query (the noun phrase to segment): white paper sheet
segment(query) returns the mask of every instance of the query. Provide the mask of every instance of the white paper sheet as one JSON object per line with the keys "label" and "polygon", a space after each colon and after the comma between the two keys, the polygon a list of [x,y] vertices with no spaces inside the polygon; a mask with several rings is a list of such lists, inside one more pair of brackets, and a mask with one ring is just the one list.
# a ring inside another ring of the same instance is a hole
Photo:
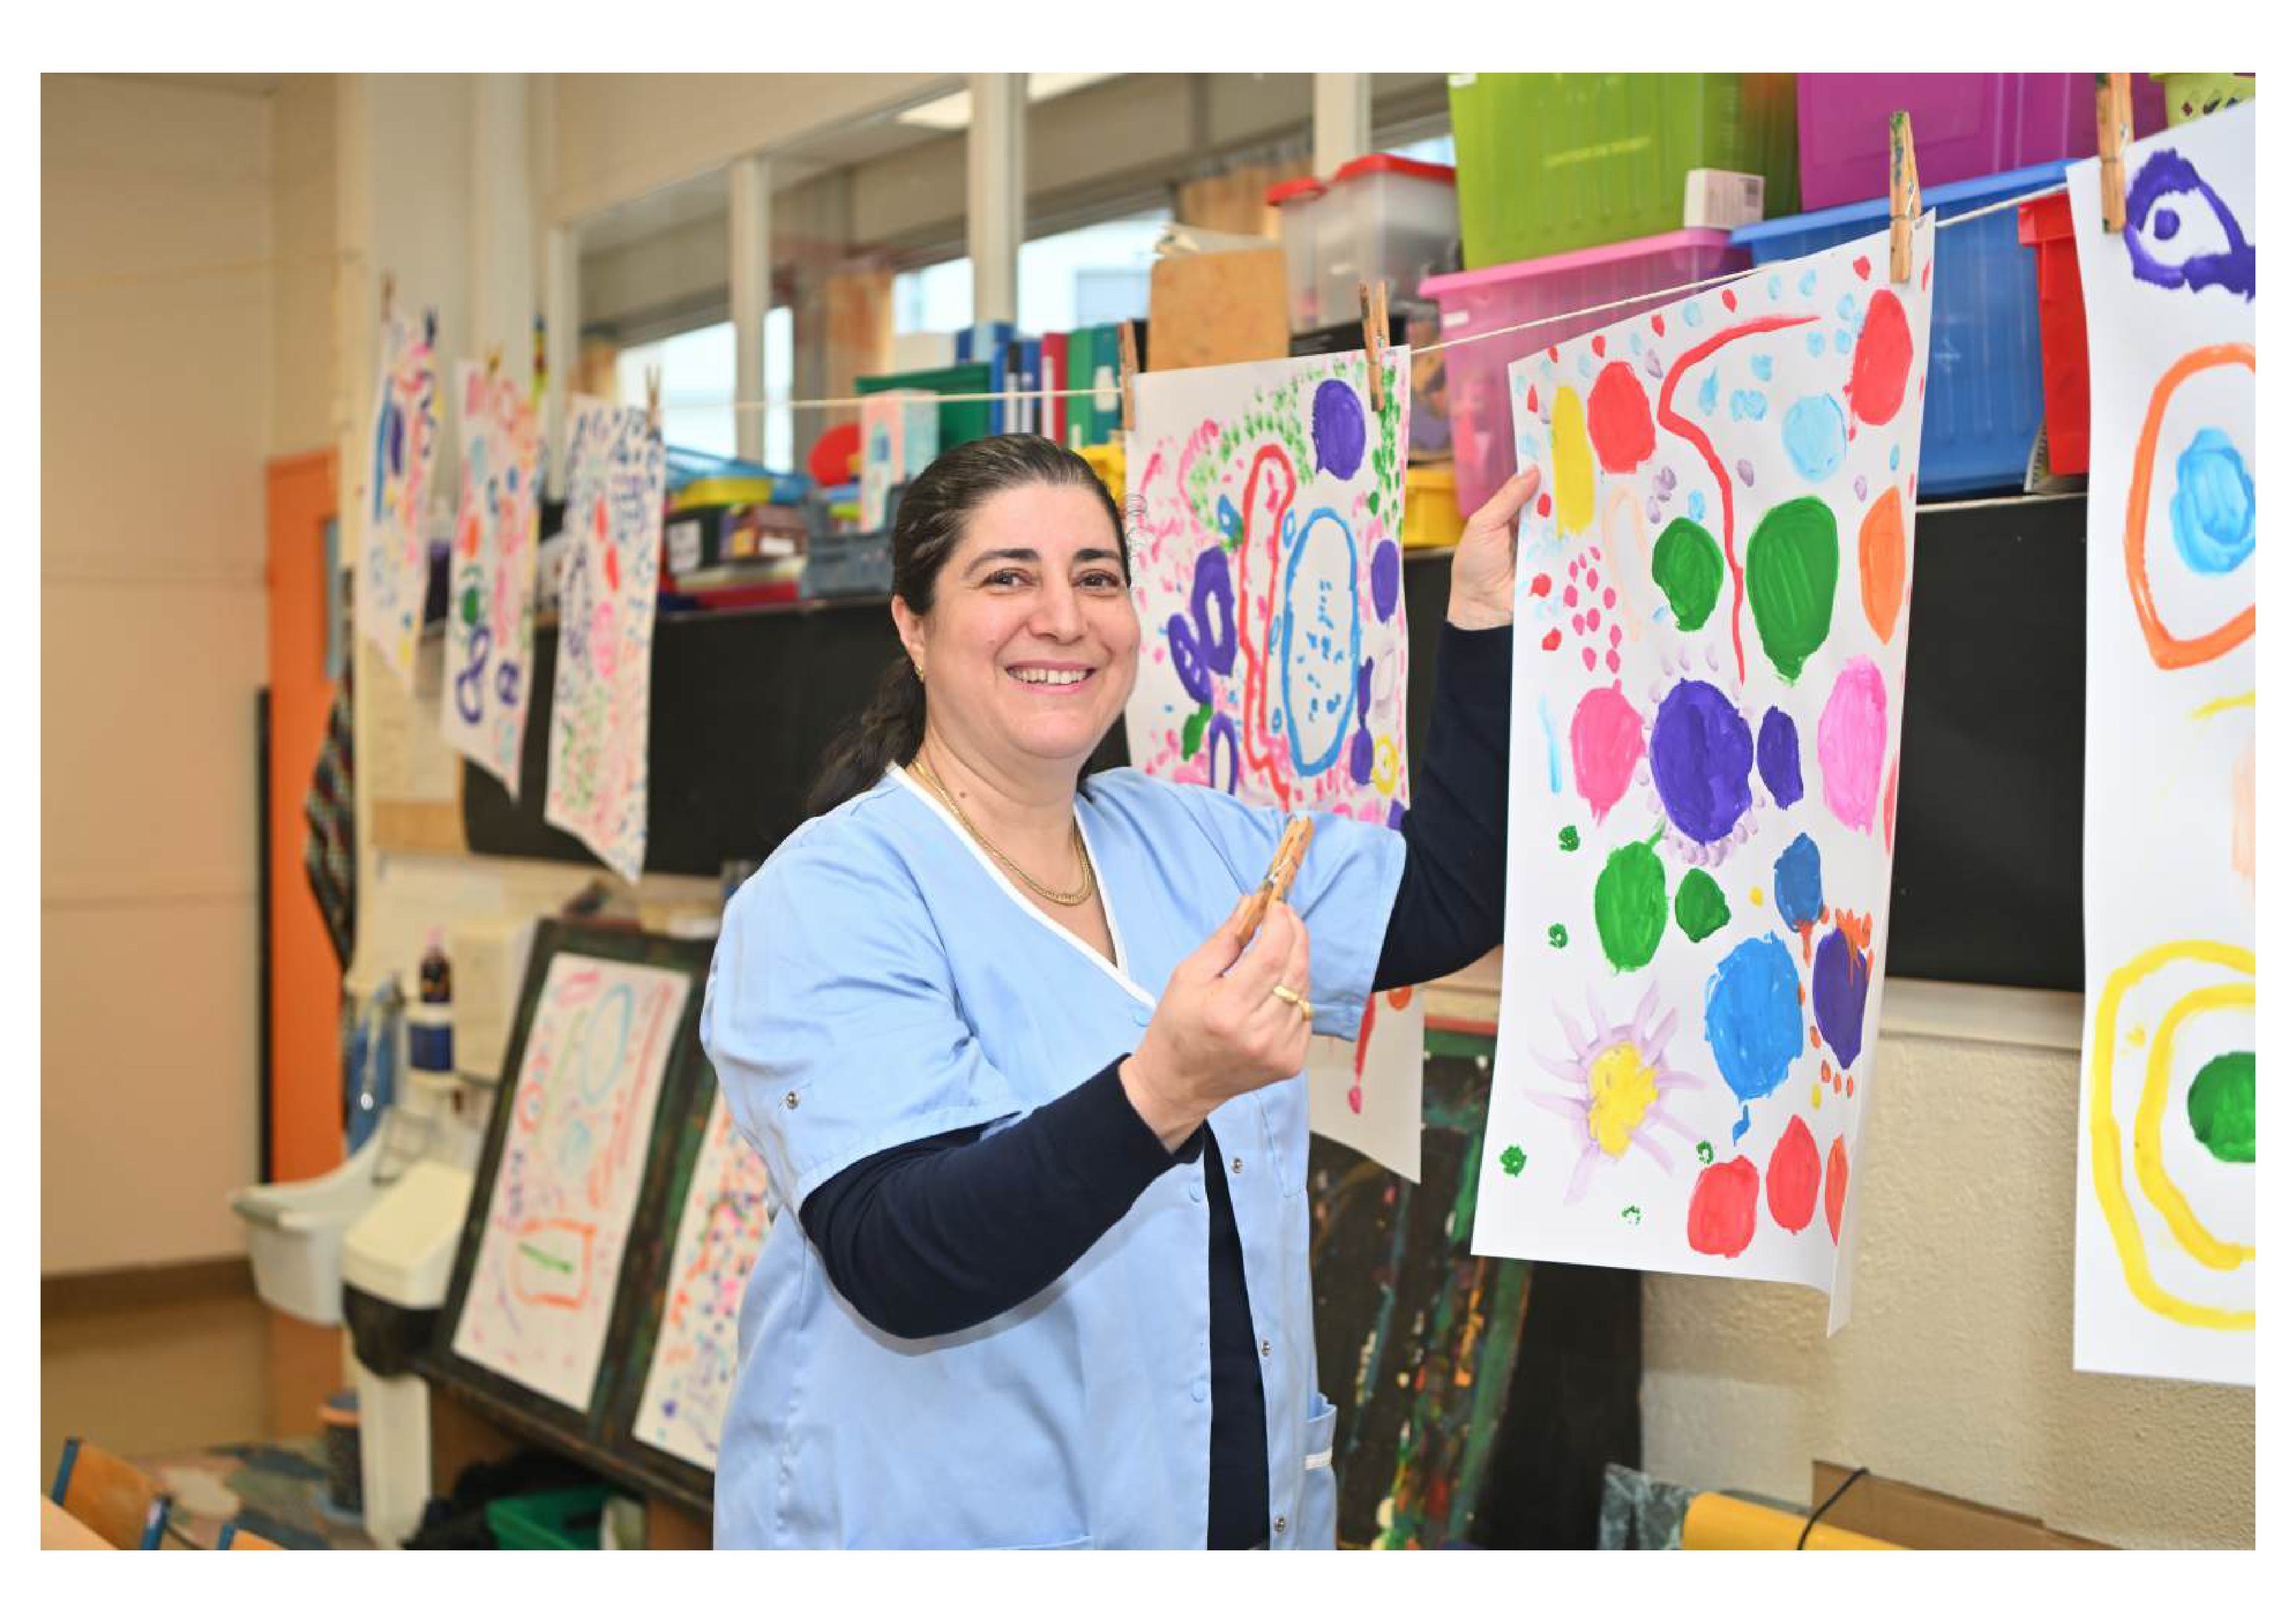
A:
{"label": "white paper sheet", "polygon": [[577,1410],[587,1410],[598,1372],[668,1061],[691,986],[690,977],[668,970],[566,953],[552,959],[507,1108],[511,1113],[474,1271],[452,1345],[456,1354]]}
{"label": "white paper sheet", "polygon": [[605,865],[633,884],[640,878],[646,847],[651,661],[662,533],[665,471],[662,441],[644,412],[577,396],[571,403],[566,521],[569,542],[559,596],[560,628],[551,727],[545,820],[581,839]]}
{"label": "white paper sheet", "polygon": [[1506,932],[1499,1042],[1473,1236],[1475,1252],[1800,1283],[1845,1301],[1862,1119],[1874,1078],[1904,680],[1915,486],[1928,351],[1932,225],[1916,225],[1910,280],[1891,285],[1886,232],[1630,318],[1519,361],[1509,370],[1520,460],[1543,467],[1543,491],[1520,523]]}
{"label": "white paper sheet", "polygon": [[2074,1365],[2082,1370],[2254,1384],[2255,761],[2255,111],[2246,104],[2131,143],[2125,155],[2128,231],[2117,237],[2103,231],[2096,162],[2074,165],[2068,176],[2087,322],[2091,398],[2084,899],[2087,992],[2079,1120]]}
{"label": "white paper sheet", "polygon": [[379,647],[390,669],[411,693],[427,583],[427,521],[433,494],[439,422],[432,351],[423,326],[404,317],[391,317],[383,322],[374,405],[369,417],[355,618],[360,635]]}
{"label": "white paper sheet", "polygon": [[[1362,352],[1142,374],[1134,382],[1136,428],[1128,441],[1127,472],[1134,595],[1144,634],[1143,661],[1125,720],[1133,764],[1172,781],[1210,784],[1257,804],[1326,811],[1395,825],[1409,800],[1404,734],[1407,642],[1401,573],[1402,471],[1408,434],[1408,351],[1391,348],[1384,356],[1384,411],[1373,413]],[[1415,997],[1405,1008],[1376,1007],[1369,1042],[1316,1038],[1309,1064],[1311,1127],[1415,1180],[1419,1176],[1423,1010]]]}
{"label": "white paper sheet", "polygon": [[740,1303],[768,1230],[767,1167],[741,1135],[720,1094],[715,1098],[679,1220],[663,1311],[633,1432],[638,1439],[710,1471],[716,1469],[719,1439],[736,1370]]}
{"label": "white paper sheet", "polygon": [[939,452],[939,398],[928,393],[901,391],[870,397],[861,408],[863,457],[858,496],[860,529],[870,532],[884,529],[891,519],[887,502],[892,488],[913,479],[932,463]]}
{"label": "white paper sheet", "polygon": [[529,704],[533,637],[533,603],[538,522],[539,432],[533,406],[509,377],[466,362],[457,367],[456,395],[461,406],[462,490],[448,563],[445,672],[440,709],[440,734],[449,745],[494,775],[515,799],[521,789],[521,762]]}

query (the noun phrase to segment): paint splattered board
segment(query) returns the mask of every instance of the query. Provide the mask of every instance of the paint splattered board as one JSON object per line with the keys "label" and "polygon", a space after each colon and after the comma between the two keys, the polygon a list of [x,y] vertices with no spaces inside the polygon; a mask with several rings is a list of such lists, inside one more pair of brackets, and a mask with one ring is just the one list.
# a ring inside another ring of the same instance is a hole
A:
{"label": "paint splattered board", "polygon": [[1833,1292],[1835,1324],[1847,1316],[1860,1122],[1873,1078],[1888,909],[1917,452],[1929,334],[1932,225],[1916,225],[1911,278],[1891,286],[1886,233],[1753,275],[1523,359],[1509,371],[1520,458],[1546,471],[1542,493],[1520,523],[1506,938],[1499,1050],[1473,1241],[1477,1252],[1795,1282]]}
{"label": "paint splattered board", "polygon": [[2080,1370],[2255,1384],[2256,373],[2255,113],[2244,104],[2130,144],[2125,155],[2126,231],[2105,233],[2095,160],[2068,173],[2087,322],[2091,393],[2085,876],[2087,980],[2077,1191],[2074,1365]]}
{"label": "paint splattered board", "polygon": [[607,931],[572,931],[545,923],[537,939],[442,1330],[454,1359],[505,1387],[572,1414],[582,1427],[590,1426],[634,1231],[661,1224],[659,1205],[640,1201],[662,1177],[651,1170],[658,1121],[680,1108],[696,1048],[694,984],[706,969],[706,953]]}
{"label": "paint splattered board", "polygon": [[415,654],[427,584],[427,522],[433,496],[439,425],[433,352],[428,325],[393,316],[382,324],[375,398],[365,442],[360,560],[354,605],[359,635],[378,647],[389,669],[409,692],[414,688]]}
{"label": "paint splattered board", "polygon": [[[1408,441],[1408,351],[1384,352],[1382,407],[1373,409],[1363,352],[1144,373],[1134,382],[1136,427],[1128,443],[1128,511],[1135,598],[1146,645],[1125,719],[1132,764],[1170,781],[1210,785],[1259,805],[1324,810],[1396,827],[1408,801],[1405,725],[1408,652],[1399,538],[1404,452]],[[1419,1069],[1424,1012],[1414,996],[1372,998],[1355,1042],[1317,1038],[1308,1069],[1311,1127],[1414,1178],[1420,1163]]]}
{"label": "paint splattered board", "polygon": [[634,884],[643,868],[647,840],[651,671],[663,517],[665,464],[662,440],[644,412],[577,396],[570,404],[566,527],[569,540],[560,591],[560,645],[550,725],[545,816],[550,824],[578,837],[604,865]]}
{"label": "paint splattered board", "polygon": [[712,1472],[736,1369],[740,1304],[768,1226],[766,1168],[762,1160],[741,1135],[715,1086],[681,1209],[658,1324],[631,1433],[637,1441]]}
{"label": "paint splattered board", "polygon": [[461,406],[462,491],[449,559],[445,672],[440,707],[440,734],[446,743],[496,777],[513,799],[518,796],[532,669],[533,602],[538,535],[539,433],[535,408],[507,374],[464,362],[456,368],[456,395]]}
{"label": "paint splattered board", "polygon": [[1425,1052],[1424,1175],[1415,1184],[1330,1140],[1313,1143],[1308,1179],[1319,1382],[1336,1407],[1333,1450],[1341,1547],[1587,1547],[1595,1541],[1604,1463],[1640,1456],[1640,1280],[1622,1272],[1474,1257],[1468,1250],[1490,1071],[1490,1039],[1436,1030]]}

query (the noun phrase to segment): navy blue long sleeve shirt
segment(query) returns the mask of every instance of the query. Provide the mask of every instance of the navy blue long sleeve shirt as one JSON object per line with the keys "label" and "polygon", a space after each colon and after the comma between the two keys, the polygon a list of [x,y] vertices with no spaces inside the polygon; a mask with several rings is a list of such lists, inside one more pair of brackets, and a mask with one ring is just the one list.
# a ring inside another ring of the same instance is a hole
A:
{"label": "navy blue long sleeve shirt", "polygon": [[[986,1321],[1037,1294],[1077,1261],[1161,1172],[1204,1155],[1210,1231],[1207,1270],[1211,1340],[1210,1548],[1248,1548],[1267,1539],[1265,1407],[1240,1243],[1218,1139],[1207,1122],[1176,1152],[1167,1152],[1123,1092],[1117,1053],[1103,1069],[1002,1133],[971,1127],[898,1145],[861,1160],[827,1181],[803,1203],[800,1217],[837,1290],[878,1329],[908,1339],[949,1333]],[[1499,943],[1504,920],[1511,627],[1468,633],[1446,623],[1440,633],[1433,710],[1413,804],[1401,821],[1406,855],[1374,982],[1376,989],[1418,984],[1464,968]]]}

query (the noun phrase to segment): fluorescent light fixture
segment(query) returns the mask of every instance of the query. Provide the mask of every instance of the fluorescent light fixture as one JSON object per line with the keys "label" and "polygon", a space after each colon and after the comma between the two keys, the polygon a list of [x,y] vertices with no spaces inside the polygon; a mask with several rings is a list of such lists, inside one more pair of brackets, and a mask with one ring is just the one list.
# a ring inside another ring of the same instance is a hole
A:
{"label": "fluorescent light fixture", "polygon": [[[943,130],[958,130],[970,127],[972,110],[969,90],[961,90],[898,114],[898,123]],[[1027,76],[1027,100],[1031,103],[1043,102],[1118,76],[1113,73],[1031,73]]]}

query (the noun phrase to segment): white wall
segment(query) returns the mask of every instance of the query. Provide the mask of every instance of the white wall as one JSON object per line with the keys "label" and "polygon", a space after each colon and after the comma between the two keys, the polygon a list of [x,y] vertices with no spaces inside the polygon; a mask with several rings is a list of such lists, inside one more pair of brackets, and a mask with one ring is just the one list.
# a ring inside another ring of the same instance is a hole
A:
{"label": "white wall", "polygon": [[242,1238],[223,1196],[257,1168],[258,1076],[256,690],[264,679],[266,617],[263,464],[272,435],[273,203],[268,102],[252,93],[53,74],[42,79],[41,518],[42,1272],[104,1269],[238,1251]]}
{"label": "white wall", "polygon": [[2248,1389],[2077,1373],[2071,1368],[2078,1050],[1899,1035],[1883,1038],[1865,1134],[1864,1184],[1853,1322],[1829,1343],[1823,1298],[1796,1287],[1652,1275],[1644,1284],[1644,1465],[1659,1477],[1707,1488],[1739,1487],[1807,1503],[1812,1457],[1824,1457],[2043,1519],[2059,1529],[2128,1546],[2251,1546],[2255,1542],[2255,1400]]}

